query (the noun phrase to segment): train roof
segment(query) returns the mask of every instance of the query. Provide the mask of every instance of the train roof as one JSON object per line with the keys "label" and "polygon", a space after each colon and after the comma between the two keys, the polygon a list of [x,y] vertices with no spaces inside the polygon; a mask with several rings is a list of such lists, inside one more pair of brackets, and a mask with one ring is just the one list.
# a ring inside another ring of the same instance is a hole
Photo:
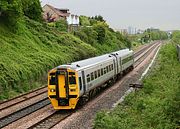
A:
{"label": "train roof", "polygon": [[122,49],[124,50],[120,50],[112,53],[110,54],[115,54],[119,56],[120,57],[121,57],[128,54],[134,52],[132,50],[126,49]]}
{"label": "train roof", "polygon": [[109,54],[104,54],[106,55],[102,55],[100,56],[94,57],[87,59],[75,62],[74,62],[70,64],[63,65],[57,66],[62,68],[63,67],[67,67],[68,66],[73,69],[76,69],[84,67],[92,64],[101,62],[109,59],[113,57],[109,57]]}
{"label": "train roof", "polygon": [[99,56],[90,58],[88,59],[83,60],[79,61],[73,62],[70,64],[61,65],[56,68],[66,68],[68,67],[72,69],[79,69],[83,67],[89,66],[93,64],[102,62],[113,58],[114,57],[109,55],[116,54],[117,56],[117,54],[121,57],[124,55],[130,54],[128,53],[131,52],[129,49],[122,49],[124,50],[120,50],[112,53]]}

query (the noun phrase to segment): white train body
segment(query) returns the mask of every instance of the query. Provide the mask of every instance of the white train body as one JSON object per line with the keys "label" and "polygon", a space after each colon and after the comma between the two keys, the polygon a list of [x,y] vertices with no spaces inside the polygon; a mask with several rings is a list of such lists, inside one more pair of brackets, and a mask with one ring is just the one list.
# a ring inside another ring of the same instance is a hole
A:
{"label": "white train body", "polygon": [[[82,98],[86,96],[92,91],[100,87],[107,82],[111,80],[115,80],[118,76],[122,76],[124,72],[128,70],[133,68],[134,64],[133,51],[128,49],[124,49],[119,51],[118,51],[108,54],[79,61],[71,63],[72,64],[66,65],[61,65],[54,69],[49,72],[49,79],[50,81],[51,79],[51,75],[52,75],[57,78],[55,78],[56,82],[51,85],[49,80],[49,82],[48,87],[48,95],[55,109],[73,109],[75,108],[78,101]],[[55,90],[55,93],[51,93],[50,91],[54,86]],[[62,79],[59,77],[60,75],[65,78],[66,79]],[[65,89],[61,89],[64,87],[61,85],[65,85]],[[63,80],[63,83],[62,83],[58,80]],[[62,70],[64,76],[61,75]],[[58,70],[61,71],[61,72],[57,72]],[[56,75],[56,73],[60,73],[58,74]],[[72,88],[70,87],[74,87],[74,89]],[[64,74],[65,71],[66,74]]]}

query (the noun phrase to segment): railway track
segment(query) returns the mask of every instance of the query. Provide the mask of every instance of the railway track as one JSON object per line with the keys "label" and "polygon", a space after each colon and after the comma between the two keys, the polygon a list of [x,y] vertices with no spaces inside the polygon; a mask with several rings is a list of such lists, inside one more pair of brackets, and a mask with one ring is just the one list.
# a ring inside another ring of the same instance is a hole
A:
{"label": "railway track", "polygon": [[46,118],[42,120],[28,128],[29,129],[40,129],[44,128],[49,129],[53,127],[61,121],[65,119],[71,115],[74,111],[67,111],[63,110],[61,111],[57,111]]}
{"label": "railway track", "polygon": [[151,51],[161,44],[161,42],[156,43],[158,44],[151,44],[153,45],[149,46],[145,49],[144,49],[143,53],[141,50],[142,53],[137,52],[139,53],[137,55],[135,52],[134,56],[135,54],[135,67],[137,67],[147,56]]}
{"label": "railway track", "polygon": [[46,98],[42,100],[37,102],[38,103],[35,103],[22,109],[12,113],[8,115],[1,118],[0,121],[0,128],[1,128],[13,122],[18,120],[23,117],[32,113],[50,104],[49,100],[47,99],[49,98]]}
{"label": "railway track", "polygon": [[0,111],[5,110],[3,109],[9,108],[17,104],[27,100],[34,97],[39,95],[43,93],[46,93],[47,91],[47,85],[46,85],[42,87],[27,93],[21,95],[14,98],[10,99],[6,101],[1,102],[0,105]]}
{"label": "railway track", "polygon": [[[44,115],[42,113],[38,115],[41,116],[42,114],[42,117],[37,120],[33,122],[25,123],[21,122],[21,119],[23,119],[23,117],[26,117],[26,121],[28,120],[28,116],[43,109],[48,110],[51,108],[50,103],[47,97],[47,89],[48,88],[44,87],[41,88],[26,94],[20,96],[5,102],[1,103],[0,104],[0,128],[11,128],[16,127],[16,120],[17,121],[19,122],[19,126],[17,126],[17,127],[22,128],[27,128],[31,129],[36,128],[51,128],[61,121],[63,120],[72,114],[75,111],[52,111]],[[154,49],[161,43],[153,43],[147,46],[134,53],[135,61],[135,67],[139,65],[153,49]],[[3,115],[2,114],[2,113],[11,109],[13,109],[14,106],[20,105],[20,104],[24,105],[28,105],[22,108],[14,110],[10,112]],[[41,96],[42,94],[46,95],[46,97],[41,97],[37,100],[33,102],[32,103],[32,99],[38,96]],[[30,104],[24,104],[28,99]],[[3,106],[1,108],[1,105],[5,105]]]}

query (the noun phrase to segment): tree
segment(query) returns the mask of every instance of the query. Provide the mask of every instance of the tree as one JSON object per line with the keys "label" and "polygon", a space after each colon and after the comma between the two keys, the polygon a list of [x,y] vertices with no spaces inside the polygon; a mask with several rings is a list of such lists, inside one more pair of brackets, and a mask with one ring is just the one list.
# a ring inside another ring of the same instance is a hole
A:
{"label": "tree", "polygon": [[56,22],[55,23],[56,28],[57,28],[61,31],[67,31],[68,25],[67,21],[65,19],[61,19]]}
{"label": "tree", "polygon": [[104,41],[106,36],[106,31],[107,27],[106,24],[105,24],[101,22],[98,23],[93,26],[93,28],[97,33],[97,39],[99,43],[103,44]]}
{"label": "tree", "polygon": [[90,26],[90,22],[88,17],[84,16],[80,16],[80,25],[83,26]]}
{"label": "tree", "polygon": [[10,27],[8,28],[10,28],[17,31],[18,27],[18,23],[21,22],[23,14],[22,9],[22,5],[21,0],[1,0],[0,5],[0,10],[1,14],[0,16],[0,20],[3,20],[3,23],[8,24],[6,25]]}
{"label": "tree", "polygon": [[94,18],[92,17],[94,19],[101,22],[106,22],[102,16],[100,15],[96,15]]}
{"label": "tree", "polygon": [[36,21],[42,21],[42,8],[39,0],[22,0],[23,8],[24,15],[30,18],[31,19],[35,20]]}

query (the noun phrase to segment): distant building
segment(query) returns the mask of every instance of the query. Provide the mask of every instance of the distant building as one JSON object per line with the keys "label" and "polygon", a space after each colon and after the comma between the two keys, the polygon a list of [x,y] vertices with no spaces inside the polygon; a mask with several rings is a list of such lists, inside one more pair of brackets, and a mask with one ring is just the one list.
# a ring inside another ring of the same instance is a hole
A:
{"label": "distant building", "polygon": [[144,33],[144,30],[138,29],[133,27],[129,27],[126,29],[117,29],[121,34],[125,35],[130,34],[131,35],[136,34],[140,34]]}
{"label": "distant building", "polygon": [[128,34],[128,30],[126,29],[120,29],[119,32],[123,35],[127,35]]}
{"label": "distant building", "polygon": [[151,27],[146,30],[149,32],[156,31],[160,31],[160,29]]}
{"label": "distant building", "polygon": [[137,29],[134,27],[129,26],[128,29],[128,34],[134,35],[132,34],[137,34]]}
{"label": "distant building", "polygon": [[61,19],[65,19],[67,21],[69,30],[74,30],[74,28],[77,29],[75,28],[79,26],[79,16],[77,15],[71,14],[69,11],[69,9],[61,9],[55,8],[52,6],[47,4],[42,8],[43,10],[43,19],[47,21],[48,22],[53,22],[57,21]]}
{"label": "distant building", "polygon": [[145,32],[143,30],[139,29],[137,30],[137,34],[143,34]]}

